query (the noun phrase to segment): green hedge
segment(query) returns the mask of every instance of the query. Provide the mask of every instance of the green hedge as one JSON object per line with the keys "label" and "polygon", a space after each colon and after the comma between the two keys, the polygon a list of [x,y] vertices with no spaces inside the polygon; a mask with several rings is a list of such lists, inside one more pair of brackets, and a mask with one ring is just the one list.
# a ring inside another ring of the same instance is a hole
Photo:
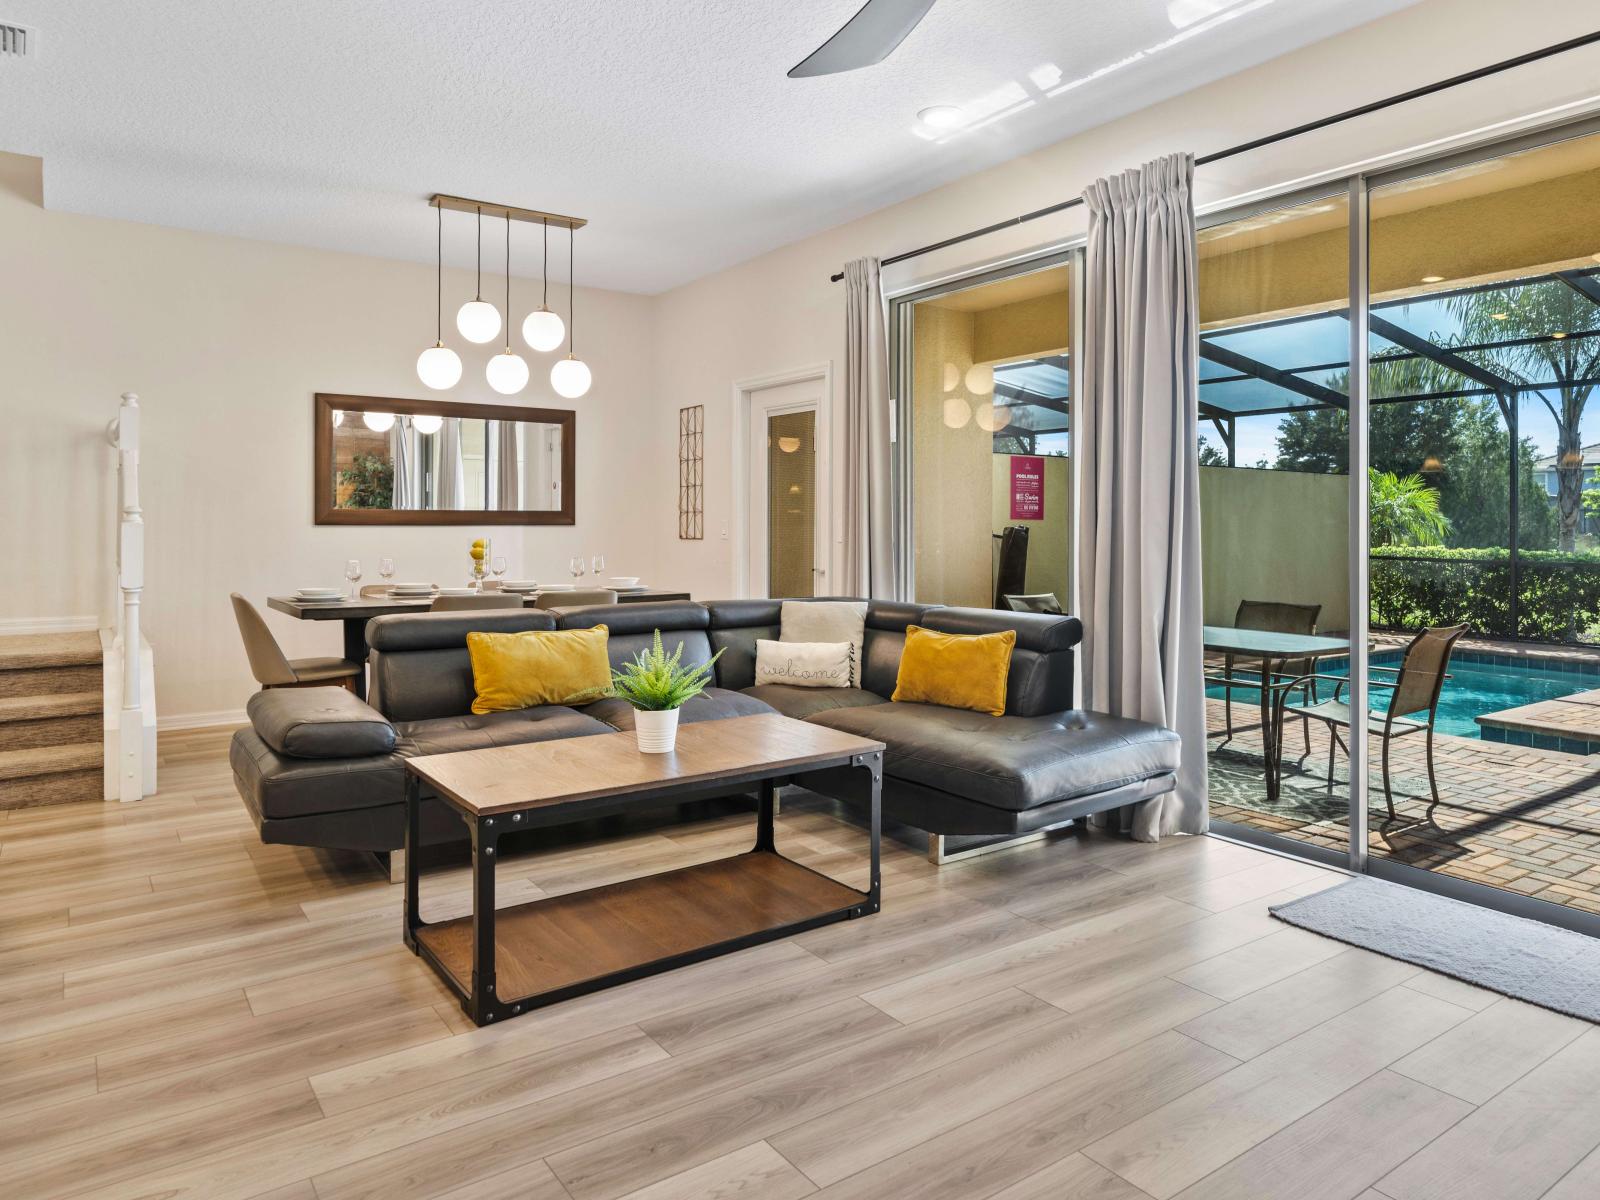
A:
{"label": "green hedge", "polygon": [[1414,630],[1424,626],[1466,623],[1480,636],[1515,637],[1557,643],[1600,643],[1600,552],[1523,551],[1519,555],[1519,595],[1515,628],[1511,619],[1511,558],[1505,549],[1376,547],[1371,550],[1370,575],[1371,625],[1376,628]]}

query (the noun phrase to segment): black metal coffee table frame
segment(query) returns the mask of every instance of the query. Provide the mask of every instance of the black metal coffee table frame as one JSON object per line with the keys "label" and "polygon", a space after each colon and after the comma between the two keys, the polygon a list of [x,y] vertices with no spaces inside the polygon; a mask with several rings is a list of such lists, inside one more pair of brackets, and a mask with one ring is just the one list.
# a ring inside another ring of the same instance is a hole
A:
{"label": "black metal coffee table frame", "polygon": [[751,784],[759,788],[756,835],[751,853],[777,855],[774,824],[777,789],[809,771],[840,767],[857,767],[870,775],[870,868],[868,889],[863,892],[829,880],[855,897],[850,903],[799,920],[762,929],[508,1001],[497,994],[495,876],[498,843],[501,836],[671,803],[705,792],[705,781],[690,776],[646,791],[486,815],[472,814],[439,795],[465,822],[470,836],[472,860],[472,985],[466,988],[418,933],[430,926],[419,917],[419,869],[421,777],[408,766],[406,777],[404,939],[406,946],[425,960],[457,996],[465,1013],[480,1027],[551,1004],[797,934],[816,927],[877,913],[882,905],[880,869],[882,750],[806,764],[805,771],[754,769],[747,774],[717,780],[733,789]]}

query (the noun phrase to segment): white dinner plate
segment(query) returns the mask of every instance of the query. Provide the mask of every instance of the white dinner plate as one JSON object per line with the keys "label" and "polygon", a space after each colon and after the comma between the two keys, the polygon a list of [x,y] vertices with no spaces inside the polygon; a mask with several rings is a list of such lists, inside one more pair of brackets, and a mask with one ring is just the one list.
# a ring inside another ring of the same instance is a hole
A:
{"label": "white dinner plate", "polygon": [[343,589],[337,588],[302,588],[295,592],[297,596],[308,598],[320,598],[339,597],[344,594]]}
{"label": "white dinner plate", "polygon": [[441,596],[452,597],[473,596],[481,594],[474,589],[470,588],[441,588],[437,594]]}

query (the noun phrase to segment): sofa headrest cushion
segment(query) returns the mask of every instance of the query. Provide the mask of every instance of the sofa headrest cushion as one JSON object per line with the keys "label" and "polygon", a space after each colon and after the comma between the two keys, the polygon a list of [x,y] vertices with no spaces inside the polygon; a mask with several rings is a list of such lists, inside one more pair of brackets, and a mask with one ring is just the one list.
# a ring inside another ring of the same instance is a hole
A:
{"label": "sofa headrest cushion", "polygon": [[384,615],[371,619],[366,626],[366,639],[370,647],[380,652],[410,651],[466,648],[466,635],[473,631],[507,633],[556,629],[556,619],[547,612],[538,609],[492,610]]}
{"label": "sofa headrest cushion", "polygon": [[604,624],[614,636],[641,634],[647,635],[659,628],[665,637],[668,633],[707,629],[711,620],[703,605],[689,601],[662,601],[612,605],[596,605],[557,610],[557,627],[563,629],[589,628]]}
{"label": "sofa headrest cushion", "polygon": [[271,688],[254,694],[247,703],[247,714],[258,736],[280,755],[296,758],[315,759],[349,758],[388,754],[396,744],[396,730],[382,715],[343,687]]}
{"label": "sofa headrest cushion", "polygon": [[1069,650],[1078,645],[1082,637],[1082,624],[1078,617],[973,608],[940,607],[929,611],[919,623],[931,629],[949,633],[968,634],[984,634],[1010,629],[1017,633],[1017,648],[1042,653]]}

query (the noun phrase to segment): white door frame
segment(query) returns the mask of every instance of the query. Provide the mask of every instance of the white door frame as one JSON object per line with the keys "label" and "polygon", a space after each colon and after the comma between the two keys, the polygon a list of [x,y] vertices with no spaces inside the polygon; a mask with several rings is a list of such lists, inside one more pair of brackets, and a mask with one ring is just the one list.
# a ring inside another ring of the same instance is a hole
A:
{"label": "white door frame", "polygon": [[816,478],[818,488],[816,563],[827,572],[822,581],[831,589],[834,536],[833,530],[832,435],[833,374],[831,361],[734,382],[732,389],[731,451],[732,467],[732,547],[734,596],[749,597],[751,588],[749,565],[751,534],[751,516],[749,502],[751,477],[750,448],[752,395],[775,387],[815,381],[820,384],[816,436],[817,447]]}

